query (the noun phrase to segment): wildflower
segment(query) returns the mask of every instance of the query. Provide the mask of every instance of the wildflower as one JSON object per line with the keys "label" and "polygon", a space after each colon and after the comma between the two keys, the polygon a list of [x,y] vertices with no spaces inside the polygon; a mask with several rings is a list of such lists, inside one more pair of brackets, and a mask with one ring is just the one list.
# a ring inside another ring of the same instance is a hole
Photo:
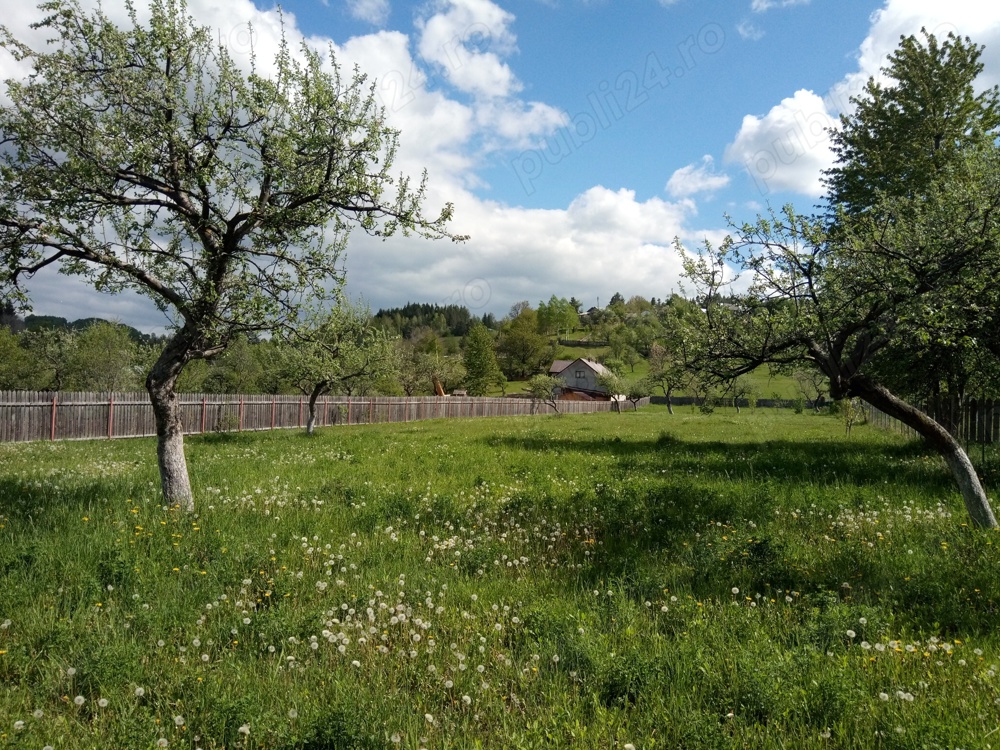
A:
{"label": "wildflower", "polygon": [[40,719],[44,716],[44,712],[40,709],[36,709],[32,714],[35,719]]}
{"label": "wildflower", "polygon": [[167,739],[162,737],[157,740],[157,746],[161,748],[167,747],[169,743]]}
{"label": "wildflower", "polygon": [[82,706],[85,702],[85,698],[81,695],[79,695],[74,698],[74,704],[77,706]]}
{"label": "wildflower", "polygon": [[399,744],[401,741],[401,737],[399,733],[394,733],[391,737],[391,742],[395,744]]}
{"label": "wildflower", "polygon": [[75,675],[77,670],[73,667],[67,667],[66,672],[67,676],[72,677]]}
{"label": "wildflower", "polygon": [[631,743],[626,743],[624,746],[624,750],[635,750],[635,745]]}
{"label": "wildflower", "polygon": [[847,636],[852,639],[856,637],[856,632],[853,630],[848,629],[846,632]]}
{"label": "wildflower", "polygon": [[731,590],[732,594],[736,595],[740,592],[738,587],[733,587]]}
{"label": "wildflower", "polygon": [[552,656],[552,662],[556,664],[558,664],[559,660],[559,658],[558,654],[556,654]]}
{"label": "wildflower", "polygon": [[884,702],[889,700],[889,696],[888,694],[884,692],[880,692],[879,695],[879,699]]}
{"label": "wildflower", "polygon": [[244,724],[239,727],[238,732],[244,736],[248,736],[250,732],[250,727],[248,724]]}
{"label": "wildflower", "polygon": [[424,715],[425,720],[430,724],[434,724],[435,720],[433,715],[429,713],[428,713]]}
{"label": "wildflower", "polygon": [[182,727],[185,723],[184,716],[178,715],[173,718],[175,726]]}
{"label": "wildflower", "polygon": [[108,699],[104,698],[100,698],[98,701],[98,706],[102,708],[106,708],[109,704],[109,703]]}
{"label": "wildflower", "polygon": [[294,708],[290,708],[288,711],[288,717],[293,720],[297,718],[298,716],[297,710]]}
{"label": "wildflower", "polygon": [[13,727],[14,731],[21,731],[24,729],[25,723],[22,719],[14,722]]}
{"label": "wildflower", "polygon": [[472,700],[470,696],[468,695],[463,695],[461,700],[466,706],[471,705]]}
{"label": "wildflower", "polygon": [[140,687],[137,687],[134,692],[136,698],[141,698],[144,696],[145,692],[144,688]]}

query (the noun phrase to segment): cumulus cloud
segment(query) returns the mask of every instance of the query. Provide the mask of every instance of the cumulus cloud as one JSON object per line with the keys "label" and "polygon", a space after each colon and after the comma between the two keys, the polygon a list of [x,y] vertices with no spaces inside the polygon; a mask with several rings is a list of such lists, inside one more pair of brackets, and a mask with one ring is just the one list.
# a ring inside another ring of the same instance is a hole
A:
{"label": "cumulus cloud", "polygon": [[828,130],[836,122],[827,109],[824,100],[812,91],[799,90],[791,97],[784,99],[764,116],[746,115],[733,142],[728,145],[725,152],[725,163],[743,165],[752,177],[759,192],[765,196],[774,191],[787,190],[818,198],[822,193],[821,171],[833,165]]}
{"label": "cumulus cloud", "polygon": [[515,49],[515,38],[509,27],[515,17],[489,0],[440,0],[433,6],[435,13],[416,21],[419,34],[418,51],[424,60],[435,65],[452,85],[466,93],[483,97],[507,97],[519,91],[522,85],[502,58]]}
{"label": "cumulus cloud", "polygon": [[390,5],[388,0],[347,0],[348,9],[351,15],[355,18],[372,24],[378,26],[384,25],[388,19],[390,12]]}
{"label": "cumulus cloud", "polygon": [[687,197],[699,193],[710,193],[729,185],[730,179],[728,175],[714,173],[714,158],[709,155],[704,155],[700,162],[690,164],[675,171],[669,179],[666,185],[666,190],[673,197],[678,198]]}
{"label": "cumulus cloud", "polygon": [[637,199],[634,191],[596,186],[584,192],[563,209],[531,209],[484,201],[467,194],[456,197],[456,229],[472,228],[472,239],[463,245],[429,243],[407,254],[397,252],[395,238],[384,244],[358,236],[348,251],[348,286],[351,293],[363,295],[375,307],[399,303],[398,289],[406,289],[410,299],[465,304],[475,311],[491,310],[503,313],[516,301],[546,299],[552,294],[575,296],[589,305],[618,291],[625,295],[664,296],[675,290],[682,268],[671,243],[677,235],[697,245],[705,235],[688,227],[696,208],[691,200]]}

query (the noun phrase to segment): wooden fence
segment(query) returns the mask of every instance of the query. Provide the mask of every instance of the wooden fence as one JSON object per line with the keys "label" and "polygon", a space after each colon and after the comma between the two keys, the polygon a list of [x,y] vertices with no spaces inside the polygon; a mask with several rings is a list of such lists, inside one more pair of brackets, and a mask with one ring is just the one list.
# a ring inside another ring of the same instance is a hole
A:
{"label": "wooden fence", "polygon": [[[136,437],[155,435],[155,423],[148,395],[144,393],[69,393],[0,391],[0,442]],[[428,419],[509,416],[553,413],[552,406],[524,398],[433,397],[359,397],[331,396],[317,401],[317,426],[404,422]],[[185,434],[212,432],[304,428],[308,419],[308,398],[295,396],[196,394],[178,394]],[[588,413],[616,410],[613,402],[559,401],[559,411],[563,413]],[[639,406],[649,404],[646,398]]]}
{"label": "wooden fence", "polygon": [[[991,443],[1000,441],[1000,402],[989,400],[973,400],[962,403],[957,400],[947,399],[922,405],[921,409],[943,426],[957,439],[967,444],[974,443]],[[913,429],[865,403],[864,407],[869,424],[915,438],[920,437]]]}

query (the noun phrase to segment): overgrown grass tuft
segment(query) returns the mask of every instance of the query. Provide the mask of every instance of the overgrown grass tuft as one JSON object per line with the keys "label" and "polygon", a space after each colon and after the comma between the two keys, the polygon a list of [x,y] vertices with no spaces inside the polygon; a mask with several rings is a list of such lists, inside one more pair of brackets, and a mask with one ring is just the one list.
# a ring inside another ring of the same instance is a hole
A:
{"label": "overgrown grass tuft", "polygon": [[[199,509],[192,517],[161,505],[150,440],[0,446],[0,747],[399,748],[730,748],[1000,748],[1000,639],[996,627],[1000,597],[1000,534],[970,528],[942,462],[918,445],[860,427],[848,438],[836,419],[766,410],[701,414],[652,408],[635,413],[436,422],[322,429],[316,437],[282,432],[189,438],[188,456]],[[983,476],[997,477],[1000,461],[987,452]]]}

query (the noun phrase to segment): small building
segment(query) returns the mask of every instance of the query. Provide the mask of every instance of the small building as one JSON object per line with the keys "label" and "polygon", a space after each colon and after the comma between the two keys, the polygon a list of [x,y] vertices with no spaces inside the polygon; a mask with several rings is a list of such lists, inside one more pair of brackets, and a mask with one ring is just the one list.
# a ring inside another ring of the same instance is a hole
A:
{"label": "small building", "polygon": [[555,360],[549,370],[549,375],[561,379],[566,389],[594,394],[607,394],[607,390],[599,382],[599,378],[604,375],[610,374],[610,371],[601,364],[588,359],[580,358],[574,360]]}

